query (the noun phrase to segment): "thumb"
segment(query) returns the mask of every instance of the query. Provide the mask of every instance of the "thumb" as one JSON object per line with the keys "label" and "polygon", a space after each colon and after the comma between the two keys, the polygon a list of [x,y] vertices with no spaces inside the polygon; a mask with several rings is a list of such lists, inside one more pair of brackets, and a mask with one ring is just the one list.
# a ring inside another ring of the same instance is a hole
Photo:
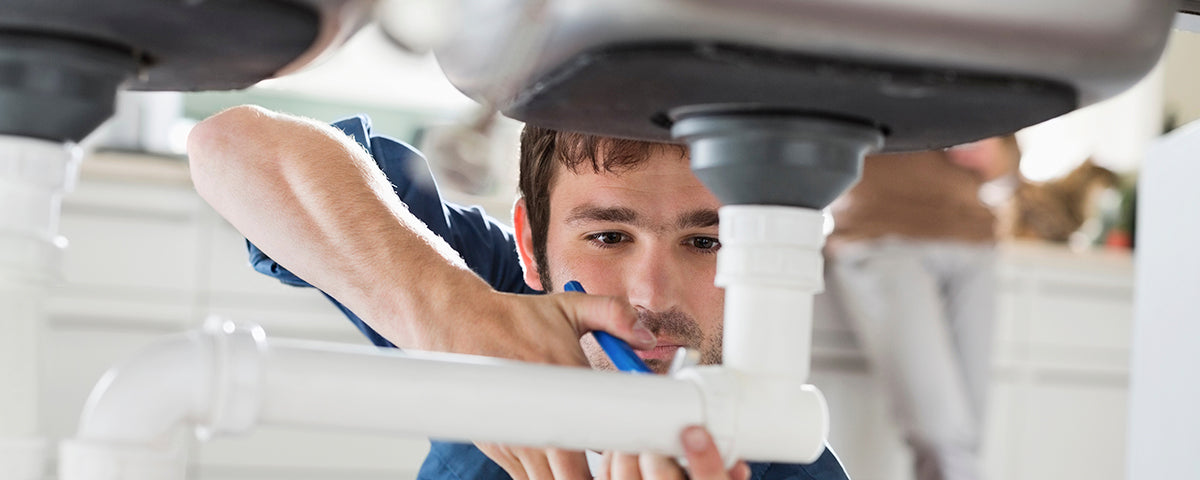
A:
{"label": "thumb", "polygon": [[560,307],[573,324],[578,335],[597,330],[604,331],[625,341],[635,348],[645,350],[653,348],[656,343],[654,334],[637,322],[637,313],[633,306],[623,299],[612,297],[574,293],[565,293],[556,296],[560,298]]}

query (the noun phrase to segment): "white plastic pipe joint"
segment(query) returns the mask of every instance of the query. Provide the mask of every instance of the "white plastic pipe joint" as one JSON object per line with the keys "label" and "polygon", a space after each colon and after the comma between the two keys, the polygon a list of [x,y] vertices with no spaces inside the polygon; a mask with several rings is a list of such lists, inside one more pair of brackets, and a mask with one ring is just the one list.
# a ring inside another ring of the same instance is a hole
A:
{"label": "white plastic pipe joint", "polygon": [[257,422],[262,352],[266,336],[260,327],[237,327],[231,322],[210,320],[201,331],[182,334],[154,344],[110,370],[101,378],[89,397],[76,437],[63,442],[60,448],[60,477],[73,480],[159,480],[184,478],[189,441],[193,433],[203,438],[217,432],[239,432],[249,428]]}

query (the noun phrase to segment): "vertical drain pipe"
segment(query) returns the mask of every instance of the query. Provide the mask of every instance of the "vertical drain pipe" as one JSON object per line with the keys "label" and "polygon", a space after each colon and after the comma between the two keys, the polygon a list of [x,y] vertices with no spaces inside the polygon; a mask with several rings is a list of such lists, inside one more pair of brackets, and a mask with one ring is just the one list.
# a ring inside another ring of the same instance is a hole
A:
{"label": "vertical drain pipe", "polygon": [[821,211],[795,207],[752,205],[729,205],[720,209],[720,236],[722,247],[718,255],[716,285],[725,289],[725,309],[728,320],[725,330],[724,365],[738,370],[776,377],[794,378],[805,382],[810,374],[813,296],[823,290],[823,216]]}
{"label": "vertical drain pipe", "polygon": [[715,283],[725,289],[724,368],[697,369],[696,376],[709,401],[711,428],[726,458],[789,459],[802,463],[814,461],[822,452],[829,427],[827,406],[819,390],[806,383],[810,372],[813,296],[823,290],[823,208],[858,180],[864,155],[881,147],[884,139],[878,127],[802,112],[721,105],[686,107],[671,112],[673,137],[688,143],[693,172],[726,205],[720,209],[720,243]]}
{"label": "vertical drain pipe", "polygon": [[829,429],[827,404],[820,391],[807,383],[811,360],[812,312],[813,296],[823,290],[823,216],[820,211],[796,207],[765,205],[728,205],[720,208],[720,249],[715,281],[725,292],[724,375],[737,377],[735,421],[731,456],[763,455],[752,460],[791,458],[800,463],[813,462],[822,453]]}
{"label": "vertical drain pipe", "polygon": [[48,289],[59,275],[60,255],[66,241],[57,235],[61,196],[73,186],[80,157],[79,149],[73,145],[37,139],[0,135],[0,465],[4,466],[3,477],[18,480],[42,480],[47,457],[44,431],[39,418],[39,352],[45,320],[44,307]]}

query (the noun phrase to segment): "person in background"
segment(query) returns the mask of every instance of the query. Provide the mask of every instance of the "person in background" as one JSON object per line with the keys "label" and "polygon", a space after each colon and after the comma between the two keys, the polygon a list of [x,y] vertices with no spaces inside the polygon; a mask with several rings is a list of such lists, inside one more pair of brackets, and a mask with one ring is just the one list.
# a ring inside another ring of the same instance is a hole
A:
{"label": "person in background", "polygon": [[1020,153],[1015,137],[1010,135],[939,151],[869,156],[865,161],[861,181],[830,206],[835,226],[826,243],[828,293],[853,332],[887,394],[898,424],[913,454],[917,480],[976,480],[981,477],[980,446],[985,414],[995,307],[996,216],[980,199],[980,186],[1016,168]]}

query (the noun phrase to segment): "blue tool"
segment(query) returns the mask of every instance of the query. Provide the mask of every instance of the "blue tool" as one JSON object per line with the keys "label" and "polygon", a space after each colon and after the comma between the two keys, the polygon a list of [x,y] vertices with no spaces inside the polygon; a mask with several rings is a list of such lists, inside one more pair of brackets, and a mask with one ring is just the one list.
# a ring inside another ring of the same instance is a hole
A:
{"label": "blue tool", "polygon": [[[606,332],[596,330],[592,332],[597,341],[617,369],[627,372],[653,374],[653,372],[626,342]],[[564,291],[586,293],[581,284],[577,281],[572,280],[564,285]]]}

